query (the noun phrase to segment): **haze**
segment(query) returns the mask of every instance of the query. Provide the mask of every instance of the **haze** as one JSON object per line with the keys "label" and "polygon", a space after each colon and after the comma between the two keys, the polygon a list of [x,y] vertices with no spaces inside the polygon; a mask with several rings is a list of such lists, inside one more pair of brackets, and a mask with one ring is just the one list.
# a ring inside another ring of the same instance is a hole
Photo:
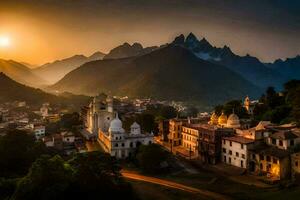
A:
{"label": "haze", "polygon": [[125,42],[139,42],[146,46],[159,45],[171,41],[177,34],[193,32],[199,37],[206,37],[213,45],[218,46],[228,45],[237,54],[244,55],[248,53],[266,62],[270,62],[276,59],[296,56],[300,51],[300,2],[295,0],[253,0],[249,1],[227,0],[154,0],[150,1],[144,0],[135,1],[131,0],[51,0],[8,0],[0,2],[0,35],[8,35],[11,39],[11,44],[9,48],[0,48],[0,58],[17,60],[34,64],[41,64],[77,54],[89,55],[96,51],[108,52],[112,48]]}

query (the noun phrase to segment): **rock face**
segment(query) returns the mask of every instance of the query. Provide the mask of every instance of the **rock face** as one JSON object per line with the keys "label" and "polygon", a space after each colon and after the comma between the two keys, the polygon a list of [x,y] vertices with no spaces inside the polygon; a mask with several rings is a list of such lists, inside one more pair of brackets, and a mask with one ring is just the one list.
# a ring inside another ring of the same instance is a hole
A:
{"label": "rock face", "polygon": [[100,52],[95,52],[95,53],[88,57],[87,57],[83,55],[76,55],[72,57],[61,60],[58,60],[51,63],[48,63],[32,70],[36,75],[44,79],[49,83],[47,84],[53,84],[62,78],[68,73],[73,70],[85,63],[88,62],[96,60],[101,60],[106,55]]}
{"label": "rock face", "polygon": [[127,58],[102,60],[87,63],[66,75],[63,79],[50,88],[61,91],[67,91],[79,94],[96,94],[100,92],[110,92],[115,95],[127,95],[133,97],[153,97],[157,99],[178,100],[196,102],[203,105],[213,105],[234,98],[241,98],[248,94],[255,96],[260,95],[261,90],[246,80],[236,73],[223,66],[200,59],[186,48],[176,44],[171,44],[165,47],[162,47],[145,55]]}
{"label": "rock face", "polygon": [[124,44],[117,47],[111,50],[104,58],[105,59],[112,59],[125,58],[130,57],[143,55],[149,53],[154,50],[158,48],[156,46],[144,48],[143,47],[140,43],[134,43],[133,45],[127,44],[129,43],[124,43]]}

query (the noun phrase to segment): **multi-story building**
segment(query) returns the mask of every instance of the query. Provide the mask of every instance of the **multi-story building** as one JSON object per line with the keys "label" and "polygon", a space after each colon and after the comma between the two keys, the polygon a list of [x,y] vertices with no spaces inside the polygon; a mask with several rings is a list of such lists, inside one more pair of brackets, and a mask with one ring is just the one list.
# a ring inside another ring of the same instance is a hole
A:
{"label": "multi-story building", "polygon": [[254,146],[255,144],[255,140],[246,138],[241,136],[232,136],[230,137],[224,137],[222,140],[222,159],[224,163],[238,167],[247,169],[248,157],[248,149]]}
{"label": "multi-story building", "polygon": [[227,137],[233,135],[234,133],[234,129],[228,128],[222,128],[212,125],[207,124],[203,124],[197,128],[199,133],[199,146],[198,144],[199,157],[201,161],[206,163],[215,164],[221,160],[221,150],[222,146],[221,142],[223,137]]}
{"label": "multi-story building", "polygon": [[198,128],[202,125],[200,124],[194,124],[188,123],[182,126],[182,133],[181,131],[182,137],[182,147],[183,147],[187,150],[194,154],[198,154],[199,136],[199,130]]}
{"label": "multi-story building", "polygon": [[270,136],[266,139],[266,143],[271,146],[276,146],[277,148],[286,150],[292,148],[293,148],[298,144],[300,144],[300,137],[295,133],[291,130],[276,130],[275,132],[270,134]]}
{"label": "multi-story building", "polygon": [[161,120],[159,123],[158,130],[159,128],[159,135],[161,140],[166,142],[168,141],[169,127],[169,120]]}
{"label": "multi-story building", "polygon": [[183,123],[188,121],[185,119],[180,119],[176,118],[174,119],[170,119],[169,124],[169,132],[168,137],[169,143],[173,146],[177,146],[181,145],[181,137],[182,139],[181,131]]}

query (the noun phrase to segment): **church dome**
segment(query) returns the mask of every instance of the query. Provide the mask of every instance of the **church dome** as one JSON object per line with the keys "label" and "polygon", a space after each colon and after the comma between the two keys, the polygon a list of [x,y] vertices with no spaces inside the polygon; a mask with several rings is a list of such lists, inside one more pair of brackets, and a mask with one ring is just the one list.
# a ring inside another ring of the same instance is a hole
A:
{"label": "church dome", "polygon": [[210,120],[210,124],[216,124],[214,125],[218,124],[218,117],[215,112],[211,115]]}
{"label": "church dome", "polygon": [[110,123],[109,131],[112,132],[124,132],[124,129],[122,127],[122,122],[119,118],[117,113],[115,120],[114,118]]}
{"label": "church dome", "polygon": [[234,113],[232,114],[228,117],[227,123],[227,127],[230,128],[239,128],[240,126],[240,122],[239,117],[235,114]]}
{"label": "church dome", "polygon": [[227,117],[224,113],[223,111],[222,113],[218,119],[218,124],[221,125],[226,125],[227,123]]}

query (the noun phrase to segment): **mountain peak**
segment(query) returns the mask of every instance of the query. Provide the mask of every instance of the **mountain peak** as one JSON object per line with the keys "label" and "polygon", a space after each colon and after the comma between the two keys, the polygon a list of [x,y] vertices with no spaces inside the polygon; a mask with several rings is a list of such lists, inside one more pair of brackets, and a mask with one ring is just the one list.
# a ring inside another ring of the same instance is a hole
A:
{"label": "mountain peak", "polygon": [[180,34],[180,35],[176,37],[172,43],[173,44],[179,45],[183,45],[185,41],[185,36],[182,34]]}
{"label": "mountain peak", "polygon": [[191,34],[190,32],[186,39],[186,41],[198,41],[197,37],[191,32]]}

